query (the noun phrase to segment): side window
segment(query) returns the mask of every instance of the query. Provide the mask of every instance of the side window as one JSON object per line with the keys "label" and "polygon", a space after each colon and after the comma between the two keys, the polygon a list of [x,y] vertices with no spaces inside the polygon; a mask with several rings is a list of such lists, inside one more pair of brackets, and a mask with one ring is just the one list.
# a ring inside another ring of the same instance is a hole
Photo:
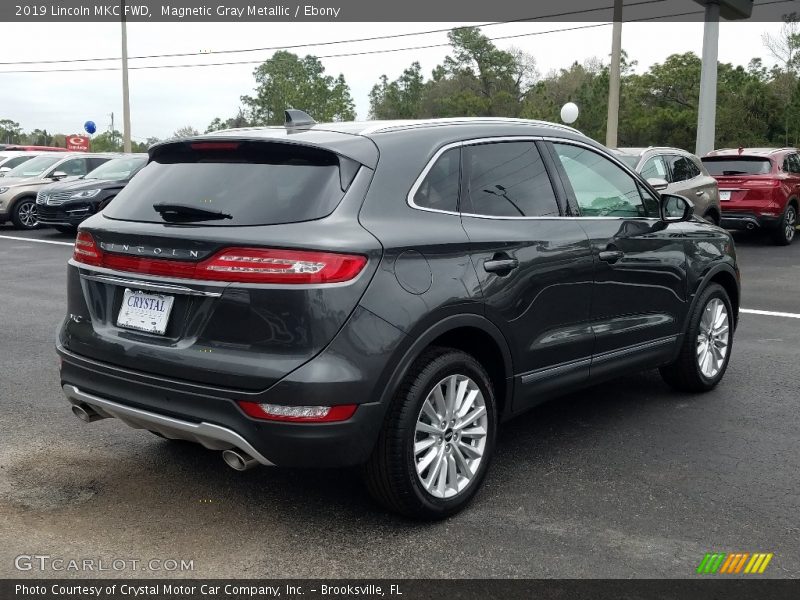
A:
{"label": "side window", "polygon": [[643,194],[643,189],[639,183],[627,173],[602,155],[586,148],[570,144],[554,143],[554,148],[560,160],[581,212],[581,216],[644,217],[655,217],[659,214],[658,201],[649,194]]}
{"label": "side window", "polygon": [[88,168],[87,173],[95,169],[110,160],[109,158],[97,157],[93,158],[86,159],[88,160]]}
{"label": "side window", "polygon": [[656,155],[647,160],[640,172],[645,179],[657,178],[667,180],[668,178],[667,169],[662,156]]}
{"label": "side window", "polygon": [[669,157],[670,161],[672,174],[672,182],[680,182],[690,179],[696,175],[693,174],[696,168],[689,159],[683,156],[673,155]]}
{"label": "side window", "polygon": [[793,173],[800,174],[800,158],[797,154],[793,154],[788,157],[789,165],[789,171]]}
{"label": "side window", "polygon": [[459,183],[460,173],[460,148],[453,148],[444,152],[429,171],[414,194],[413,203],[419,207],[454,212],[458,210]]}
{"label": "side window", "polygon": [[520,217],[545,216],[559,216],[560,212],[552,184],[535,142],[499,142],[463,147],[464,179],[466,183],[466,202],[462,203],[462,212],[485,216]]}
{"label": "side window", "polygon": [[52,172],[61,171],[65,173],[69,176],[83,175],[87,173],[87,168],[86,159],[82,158],[78,158],[74,159],[68,160],[53,168]]}

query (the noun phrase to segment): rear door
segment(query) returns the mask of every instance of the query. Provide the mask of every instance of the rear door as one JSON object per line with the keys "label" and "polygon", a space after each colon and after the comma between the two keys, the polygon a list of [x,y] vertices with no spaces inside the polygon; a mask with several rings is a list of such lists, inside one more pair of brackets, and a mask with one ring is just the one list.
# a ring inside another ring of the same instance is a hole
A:
{"label": "rear door", "polygon": [[578,142],[552,142],[551,147],[558,162],[560,174],[569,200],[580,215],[578,221],[588,235],[592,248],[595,268],[591,302],[591,318],[595,341],[591,371],[592,378],[599,378],[631,367],[656,364],[673,350],[686,309],[686,262],[683,237],[659,220],[658,201],[636,178],[596,149]]}
{"label": "rear door", "polygon": [[543,158],[535,140],[515,139],[468,144],[462,148],[462,185],[461,202],[462,222],[471,243],[471,255],[481,286],[487,317],[500,328],[510,345],[517,382],[514,409],[520,410],[542,399],[546,393],[564,389],[587,380],[594,335],[588,323],[592,282],[592,257],[587,237],[576,220],[562,217],[566,209],[564,199],[558,197],[552,184],[553,166],[549,155]]}
{"label": "rear door", "polygon": [[263,390],[316,355],[332,340],[355,308],[381,255],[380,245],[358,224],[357,213],[369,184],[371,170],[332,152],[302,144],[256,142],[175,143],[156,151],[150,162],[104,210],[83,223],[69,278],[69,315],[61,338],[67,350],[96,360],[155,375],[233,389]]}

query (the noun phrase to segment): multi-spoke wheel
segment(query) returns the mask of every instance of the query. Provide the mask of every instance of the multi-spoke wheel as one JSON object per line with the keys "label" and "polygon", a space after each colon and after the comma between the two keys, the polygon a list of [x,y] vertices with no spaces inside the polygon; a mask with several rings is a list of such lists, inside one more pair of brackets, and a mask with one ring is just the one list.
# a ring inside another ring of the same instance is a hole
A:
{"label": "multi-spoke wheel", "polygon": [[454,374],[443,379],[435,385],[423,403],[417,419],[414,449],[417,474],[426,491],[437,498],[449,498],[464,490],[471,482],[480,465],[485,450],[488,421],[484,397],[475,381],[464,375]]}
{"label": "multi-spoke wheel", "polygon": [[16,228],[23,229],[34,229],[38,227],[38,218],[35,199],[31,198],[23,198],[15,202],[12,208],[11,213],[12,221]]}
{"label": "multi-spoke wheel", "polygon": [[402,382],[394,399],[378,442],[371,458],[364,470],[366,482],[373,496],[386,506],[405,515],[428,519],[443,518],[460,510],[471,500],[486,473],[494,445],[496,414],[494,394],[491,382],[483,367],[470,355],[454,349],[432,348],[421,355]]}
{"label": "multi-spoke wheel", "polygon": [[711,283],[699,296],[690,316],[688,327],[677,360],[671,364],[661,368],[661,373],[666,382],[678,389],[685,391],[708,391],[718,384],[725,372],[730,357],[734,328],[734,315],[728,294],[722,286]]}
{"label": "multi-spoke wheel", "polygon": [[706,305],[701,317],[699,331],[696,340],[696,351],[698,366],[702,374],[710,379],[717,375],[725,363],[727,355],[730,332],[730,321],[727,309],[720,298],[712,298]]}
{"label": "multi-spoke wheel", "polygon": [[788,245],[792,243],[795,236],[798,223],[798,216],[796,207],[790,203],[784,212],[778,227],[774,232],[774,240],[777,245]]}

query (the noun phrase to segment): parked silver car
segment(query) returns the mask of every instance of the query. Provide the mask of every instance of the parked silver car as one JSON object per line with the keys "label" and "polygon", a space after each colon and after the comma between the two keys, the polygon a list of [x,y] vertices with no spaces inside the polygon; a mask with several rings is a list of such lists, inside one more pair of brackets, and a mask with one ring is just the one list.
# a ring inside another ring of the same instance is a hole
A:
{"label": "parked silver car", "polygon": [[74,153],[54,152],[42,154],[19,165],[6,173],[6,176],[0,179],[0,224],[10,219],[18,229],[32,229],[38,227],[38,221],[35,202],[38,190],[43,186],[55,182],[83,176],[118,154]]}
{"label": "parked silver car", "polygon": [[698,157],[682,149],[666,147],[650,147],[646,148],[619,148],[614,151],[621,160],[641,174],[657,190],[688,197],[694,204],[696,214],[715,224],[720,225],[721,212],[718,185],[715,179],[708,172]]}

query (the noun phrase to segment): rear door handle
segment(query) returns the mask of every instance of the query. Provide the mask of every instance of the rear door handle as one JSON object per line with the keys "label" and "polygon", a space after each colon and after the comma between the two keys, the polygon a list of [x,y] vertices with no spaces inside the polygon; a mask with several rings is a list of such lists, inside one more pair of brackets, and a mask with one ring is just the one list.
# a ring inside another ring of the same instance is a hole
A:
{"label": "rear door handle", "polygon": [[696,196],[700,196],[704,195],[704,191],[700,190],[698,192],[697,190],[695,194]]}
{"label": "rear door handle", "polygon": [[608,263],[612,264],[616,262],[624,256],[624,252],[617,250],[607,250],[601,251],[598,255],[599,259]]}
{"label": "rear door handle", "polygon": [[495,273],[500,272],[507,272],[519,267],[519,261],[514,258],[506,258],[504,259],[500,259],[485,261],[483,267],[486,272],[491,272]]}

